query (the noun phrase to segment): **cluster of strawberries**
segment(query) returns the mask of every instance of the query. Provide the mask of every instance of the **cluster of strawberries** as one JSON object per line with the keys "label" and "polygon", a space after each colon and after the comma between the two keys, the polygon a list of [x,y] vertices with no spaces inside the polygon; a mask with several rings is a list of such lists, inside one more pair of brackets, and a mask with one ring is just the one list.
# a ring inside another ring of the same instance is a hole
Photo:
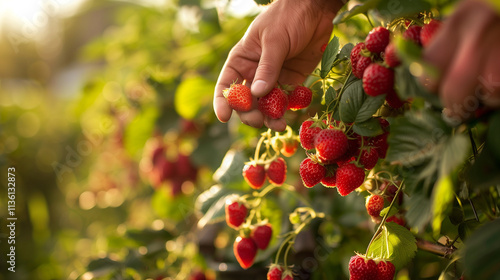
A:
{"label": "cluster of strawberries", "polygon": [[259,161],[253,160],[245,164],[243,171],[243,176],[246,182],[254,189],[259,189],[263,186],[267,179],[268,182],[275,185],[280,186],[285,182],[286,176],[287,168],[285,160],[281,157],[277,157],[277,158],[267,164],[259,163]]}
{"label": "cluster of strawberries", "polygon": [[350,280],[365,280],[369,279],[376,280],[393,280],[395,272],[395,268],[393,264],[389,261],[385,260],[377,260],[365,258],[365,257],[360,255],[356,255],[351,258],[349,264]]}
{"label": "cluster of strawberries", "polygon": [[[380,223],[381,219],[380,214],[384,207],[389,205],[395,198],[396,194],[398,196],[394,207],[399,208],[403,202],[403,198],[402,194],[397,194],[398,187],[388,180],[384,180],[378,183],[381,183],[376,189],[372,189],[370,195],[366,197],[366,201],[365,205],[367,212],[375,223]],[[386,222],[394,222],[402,226],[406,226],[406,222],[402,210],[399,210],[397,213],[387,218]],[[396,185],[400,183],[399,181],[396,181]]]}
{"label": "cluster of strawberries", "polygon": [[164,143],[163,139],[159,138],[151,138],[148,142],[144,151],[144,155],[140,163],[142,172],[148,179],[150,183],[154,188],[158,188],[164,185],[170,187],[171,193],[174,197],[182,193],[182,187],[185,182],[189,181],[194,183],[197,179],[198,169],[192,162],[189,155],[178,152],[178,147],[171,147],[172,149],[168,150],[168,145]]}
{"label": "cluster of strawberries", "polygon": [[285,268],[282,266],[278,264],[272,264],[269,269],[267,275],[267,280],[293,280],[293,273],[291,269],[289,268]]}
{"label": "cluster of strawberries", "polygon": [[379,120],[384,131],[383,134],[373,137],[363,137],[351,131],[347,134],[341,129],[331,124],[327,125],[325,120],[320,120],[316,118],[310,118],[302,123],[299,132],[299,137],[301,145],[306,151],[308,156],[300,163],[299,173],[303,182],[304,186],[310,188],[320,183],[327,187],[336,187],[340,195],[346,196],[360,186],[365,180],[365,170],[371,170],[377,163],[379,158],[385,158],[388,146],[387,139],[389,132],[389,123],[384,119],[380,118]]}
{"label": "cluster of strawberries", "polygon": [[307,87],[299,85],[292,88],[289,86],[273,88],[269,93],[262,97],[257,99],[256,104],[249,88],[243,83],[241,84],[234,83],[223,92],[223,93],[228,103],[233,110],[241,112],[246,112],[252,110],[255,106],[266,116],[272,119],[277,119],[282,118],[287,110],[299,110],[308,107],[312,100],[312,91]]}
{"label": "cluster of strawberries", "polygon": [[[396,109],[401,107],[405,104],[399,97],[394,88],[395,76],[393,68],[399,66],[401,62],[398,56],[395,44],[391,39],[391,32],[387,29],[383,27],[374,27],[366,37],[364,42],[359,42],[353,49],[350,56],[352,71],[353,75],[362,80],[365,93],[370,96],[376,96],[386,94],[386,100],[388,105]],[[411,41],[420,46],[427,46],[440,25],[440,21],[436,20],[432,20],[423,26],[415,25],[409,26],[403,34],[403,38]]]}
{"label": "cluster of strawberries", "polygon": [[238,236],[233,244],[233,252],[238,262],[242,268],[246,269],[253,265],[256,256],[259,249],[264,251],[268,246],[272,237],[272,226],[265,220],[257,224],[251,225],[245,222],[248,212],[248,208],[245,204],[245,201],[238,196],[232,196],[226,200],[225,211],[226,223],[233,228],[240,231],[240,235]]}

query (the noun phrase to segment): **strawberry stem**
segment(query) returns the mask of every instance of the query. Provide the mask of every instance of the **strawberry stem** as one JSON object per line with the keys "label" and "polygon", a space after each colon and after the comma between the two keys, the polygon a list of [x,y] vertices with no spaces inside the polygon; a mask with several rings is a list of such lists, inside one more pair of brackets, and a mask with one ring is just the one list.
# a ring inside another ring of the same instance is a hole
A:
{"label": "strawberry stem", "polygon": [[375,239],[380,233],[385,225],[385,223],[394,204],[399,195],[403,188],[404,179],[403,179],[398,187],[398,189],[392,200],[388,210],[385,214],[380,224],[369,243],[367,248],[366,251],[365,255],[368,255],[369,249],[371,245]]}
{"label": "strawberry stem", "polygon": [[280,246],[276,255],[275,262],[276,263],[278,263],[281,252],[286,244],[295,236],[294,232],[288,232],[287,235],[288,235],[284,240]]}

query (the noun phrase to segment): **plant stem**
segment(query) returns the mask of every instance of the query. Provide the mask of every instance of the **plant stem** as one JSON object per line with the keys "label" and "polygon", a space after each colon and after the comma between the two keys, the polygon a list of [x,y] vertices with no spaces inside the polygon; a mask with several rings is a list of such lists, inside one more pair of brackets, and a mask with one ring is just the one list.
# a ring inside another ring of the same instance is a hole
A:
{"label": "plant stem", "polygon": [[374,25],[370,19],[367,13],[363,13],[367,19],[370,24],[373,29],[374,27]]}
{"label": "plant stem", "polygon": [[456,250],[456,248],[452,246],[448,247],[443,245],[430,242],[425,240],[419,239],[417,237],[417,247],[421,250],[423,250],[446,258],[450,258],[450,257]]}
{"label": "plant stem", "polygon": [[295,242],[295,239],[297,235],[295,235],[292,240],[288,241],[287,243],[288,245],[286,251],[285,249],[284,258],[284,266],[285,268],[289,266],[287,264],[288,254],[291,248]]}
{"label": "plant stem", "polygon": [[261,137],[258,142],[256,148],[254,155],[253,161],[257,161],[259,157],[259,153],[261,148],[261,146],[266,137],[264,136],[266,135],[262,134]]}
{"label": "plant stem", "polygon": [[384,216],[380,224],[369,243],[366,251],[365,255],[367,255],[370,247],[373,242],[378,235],[379,235],[383,228],[390,212],[395,202],[399,195],[402,190],[403,182],[404,184],[404,179],[403,179],[391,203],[387,212]]}
{"label": "plant stem", "polygon": [[472,132],[470,128],[468,128],[468,132],[470,140],[473,153],[474,157],[474,161],[476,159],[478,154],[478,150],[473,137]]}
{"label": "plant stem", "polygon": [[279,258],[280,254],[284,247],[290,240],[290,239],[294,238],[295,235],[294,232],[289,232],[288,235],[290,235],[286,237],[283,242],[280,246],[276,255],[275,261],[276,265],[279,261]]}
{"label": "plant stem", "polygon": [[[334,111],[338,105],[342,95],[347,85],[349,79],[352,73],[352,71],[351,69],[348,73],[346,78],[343,84],[338,93],[338,94],[332,102],[332,103],[335,102],[334,107],[333,105],[332,111]],[[330,105],[332,104],[325,104],[327,105],[326,112],[330,112]],[[339,112],[340,114],[340,111]]]}

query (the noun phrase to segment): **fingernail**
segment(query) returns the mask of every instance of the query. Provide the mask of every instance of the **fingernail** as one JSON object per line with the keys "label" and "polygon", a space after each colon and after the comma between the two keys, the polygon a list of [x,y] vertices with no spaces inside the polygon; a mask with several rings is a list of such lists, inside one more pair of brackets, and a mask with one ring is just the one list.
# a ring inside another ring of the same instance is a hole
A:
{"label": "fingernail", "polygon": [[251,90],[252,94],[256,96],[262,96],[266,94],[267,84],[267,82],[261,80],[257,80],[252,83]]}

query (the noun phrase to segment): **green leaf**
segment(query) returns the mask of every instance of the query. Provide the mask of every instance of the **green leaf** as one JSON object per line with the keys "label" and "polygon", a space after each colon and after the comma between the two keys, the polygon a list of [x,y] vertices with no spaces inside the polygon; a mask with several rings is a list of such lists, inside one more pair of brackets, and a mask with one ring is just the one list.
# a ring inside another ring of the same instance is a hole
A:
{"label": "green leaf", "polygon": [[202,215],[204,215],[212,205],[213,204],[222,197],[227,195],[230,192],[225,188],[224,188],[220,185],[214,185],[207,190],[201,193],[196,199],[194,206],[195,211]]}
{"label": "green leaf", "polygon": [[463,164],[470,150],[469,139],[463,134],[454,134],[447,142],[444,146],[444,150],[441,163],[440,170],[440,176],[444,176],[449,174],[454,170],[460,165]]}
{"label": "green leaf", "polygon": [[261,5],[266,5],[270,4],[273,0],[254,0],[256,4]]}
{"label": "green leaf", "polygon": [[450,130],[442,119],[440,114],[432,111],[424,110],[423,111],[415,112],[410,111],[406,113],[404,117],[395,118],[393,124],[391,124],[391,132],[388,138],[389,147],[386,159],[387,161],[413,167],[419,165],[441,153],[442,139],[446,137],[450,132]]}
{"label": "green leaf", "polygon": [[431,6],[429,2],[424,0],[400,1],[386,0],[382,0],[384,1],[379,2],[377,6],[377,11],[385,20],[389,22],[395,19],[407,16],[411,16],[420,12],[427,11],[431,10]]}
{"label": "green leaf", "polygon": [[332,104],[336,97],[336,92],[333,86],[330,86],[327,90],[324,95],[325,100],[325,104],[328,106]]}
{"label": "green leaf", "polygon": [[403,267],[414,257],[417,250],[416,240],[412,233],[406,228],[394,223],[385,223],[380,234],[374,239],[367,253],[367,257],[389,259],[393,263],[397,270]]}
{"label": "green leaf", "polygon": [[335,25],[339,24],[357,15],[367,13],[369,10],[374,8],[378,5],[381,0],[369,0],[364,3],[364,4],[355,6],[350,10],[340,13],[334,18],[333,23]]}
{"label": "green leaf", "polygon": [[219,168],[214,172],[213,179],[223,185],[227,185],[232,182],[240,181],[243,179],[242,174],[242,170],[245,164],[245,161],[248,160],[241,152],[234,149],[230,149],[225,155]]}
{"label": "green leaf", "polygon": [[464,213],[461,207],[453,207],[448,217],[450,221],[453,225],[458,225],[464,221]]}
{"label": "green leaf", "polygon": [[136,157],[141,153],[144,146],[146,142],[152,135],[153,131],[155,127],[155,122],[158,115],[158,111],[156,106],[150,106],[146,109],[142,111],[126,126],[124,134],[124,143],[125,149],[130,156]]}
{"label": "green leaf", "polygon": [[175,93],[175,98],[174,102],[175,108],[179,115],[186,119],[191,120],[198,116],[202,108],[210,106],[211,107],[213,92],[215,85],[213,81],[204,78],[200,76],[188,78],[181,82]]}
{"label": "green leaf", "polygon": [[434,106],[438,108],[442,108],[442,105],[438,95],[429,93],[417,79],[414,75],[412,75],[408,67],[400,66],[395,69],[395,85],[398,93],[401,99],[404,100],[412,98],[421,98],[425,100]]}
{"label": "green leaf", "polygon": [[436,184],[432,197],[432,222],[433,234],[435,238],[438,238],[441,230],[441,225],[443,221],[447,215],[454,197],[454,193],[453,182],[451,176],[447,175],[448,176],[441,177]]}
{"label": "green leaf", "polygon": [[480,224],[477,220],[473,219],[469,219],[471,220],[467,220],[459,224],[458,229],[458,231],[460,238],[463,242],[467,242],[467,240],[472,234],[480,225]]}
{"label": "green leaf", "polygon": [[346,43],[341,49],[338,55],[337,60],[341,60],[350,59],[350,55],[353,48],[354,48],[354,44],[350,43]]}
{"label": "green leaf", "polygon": [[328,74],[332,68],[333,64],[333,63],[336,59],[338,54],[340,45],[338,36],[334,36],[330,42],[328,44],[324,52],[322,57],[321,64],[320,77],[324,79]]}
{"label": "green leaf", "polygon": [[479,228],[469,237],[465,243],[464,254],[464,258],[465,270],[467,279],[500,279],[500,242],[498,242],[498,238],[500,235],[500,218],[486,224]]}
{"label": "green leaf", "polygon": [[355,121],[357,115],[365,100],[367,96],[363,91],[362,82],[361,80],[357,80],[353,82],[345,88],[340,101],[339,108],[340,119],[346,123],[351,123]]}
{"label": "green leaf", "polygon": [[187,215],[193,211],[192,206],[192,198],[183,195],[174,197],[170,193],[170,186],[166,185],[163,185],[162,188],[155,191],[151,199],[151,204],[157,215],[163,218],[168,218],[174,221],[181,221],[185,219]]}
{"label": "green leaf", "polygon": [[333,23],[338,24],[346,21],[354,16],[361,14],[365,14],[372,10],[376,10],[377,14],[389,22],[397,18],[413,15],[420,12],[427,11],[431,8],[430,2],[423,0],[402,1],[384,0],[370,0],[364,2],[364,4],[355,6],[351,10],[343,12],[339,14],[334,18]]}
{"label": "green leaf", "polygon": [[127,237],[133,240],[138,244],[146,246],[156,240],[159,241],[165,242],[171,239],[172,239],[173,235],[169,232],[165,230],[142,229],[141,230],[135,229],[128,229],[126,233]]}
{"label": "green leaf", "polygon": [[[390,217],[398,213],[399,209],[398,208],[393,206],[390,211],[388,215],[388,217]],[[386,207],[381,211],[379,216],[382,217],[384,217],[389,210],[390,206]]]}
{"label": "green leaf", "polygon": [[203,217],[198,221],[198,226],[199,228],[203,228],[207,225],[216,223],[221,222],[225,220],[225,207],[226,199],[234,194],[228,194],[223,196],[222,196],[215,200],[215,202],[211,205],[210,206]]}
{"label": "green leaf", "polygon": [[407,223],[411,228],[415,228],[419,230],[419,232],[424,230],[425,227],[429,222],[431,218],[431,211],[428,210],[431,209],[431,203],[430,199],[426,196],[420,193],[415,193],[408,198],[405,202],[408,206],[408,210],[405,214],[405,216]]}
{"label": "green leaf", "polygon": [[87,270],[90,271],[95,271],[100,270],[98,271],[107,270],[105,271],[116,269],[120,267],[122,265],[118,262],[110,259],[111,258],[106,257],[90,261],[88,265],[87,266]]}
{"label": "green leaf", "polygon": [[380,123],[377,119],[373,118],[363,122],[359,122],[354,123],[353,127],[353,131],[362,136],[366,136],[371,137],[379,135],[383,133]]}
{"label": "green leaf", "polygon": [[202,135],[198,137],[198,143],[194,151],[192,152],[191,157],[194,163],[198,166],[207,166],[211,168],[211,170],[216,170],[220,164],[223,159],[224,153],[231,144],[231,139],[228,135],[228,125],[223,123],[217,123],[211,125],[206,129],[204,129]]}
{"label": "green leaf", "polygon": [[382,105],[384,103],[385,99],[385,95],[380,95],[375,97],[369,96],[367,96],[362,105],[358,111],[357,116],[356,114],[355,122],[362,122],[366,121],[372,117]]}

